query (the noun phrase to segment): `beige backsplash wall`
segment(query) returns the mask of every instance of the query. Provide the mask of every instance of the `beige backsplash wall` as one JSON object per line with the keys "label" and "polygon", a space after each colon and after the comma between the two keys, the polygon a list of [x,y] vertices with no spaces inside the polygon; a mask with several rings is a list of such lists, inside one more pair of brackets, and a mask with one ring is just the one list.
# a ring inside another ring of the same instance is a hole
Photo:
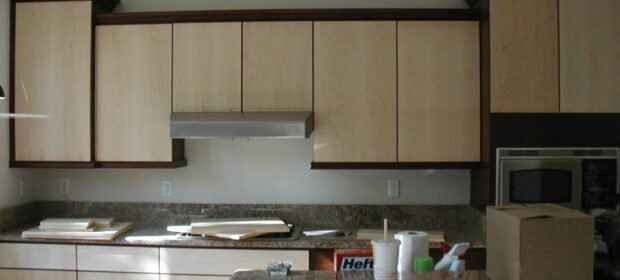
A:
{"label": "beige backsplash wall", "polygon": [[[19,204],[23,199],[17,197],[15,180],[25,179],[28,187],[35,186],[37,200],[176,202],[215,203],[285,203],[320,204],[469,204],[469,170],[310,170],[313,148],[312,139],[302,140],[194,140],[186,142],[186,155],[190,163],[187,167],[170,170],[120,169],[23,171],[18,175],[7,169],[8,153],[8,126],[6,121],[0,121],[0,142],[5,143],[0,150],[0,206]],[[263,9],[286,8],[462,8],[466,6],[462,0],[351,0],[345,1],[325,0],[124,0],[117,11],[137,11],[209,9]],[[7,87],[8,75],[8,15],[0,17],[6,24],[0,24],[0,51],[0,82]],[[399,179],[401,183],[401,196],[397,198],[387,198],[387,179]],[[61,195],[58,190],[59,179],[70,178],[70,195]],[[161,196],[162,180],[173,181],[173,195],[169,197]],[[8,13],[8,0],[0,0],[0,14]],[[0,108],[8,110],[8,103],[0,101]]]}

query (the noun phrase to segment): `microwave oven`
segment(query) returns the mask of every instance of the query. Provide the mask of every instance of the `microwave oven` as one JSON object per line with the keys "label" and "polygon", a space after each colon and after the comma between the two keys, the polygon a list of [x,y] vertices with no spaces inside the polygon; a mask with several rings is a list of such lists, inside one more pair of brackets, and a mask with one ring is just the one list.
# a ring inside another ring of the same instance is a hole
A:
{"label": "microwave oven", "polygon": [[498,148],[496,152],[496,204],[501,205],[517,203],[553,203],[574,209],[588,211],[594,209],[607,209],[616,208],[619,183],[618,161],[620,152],[619,148]]}

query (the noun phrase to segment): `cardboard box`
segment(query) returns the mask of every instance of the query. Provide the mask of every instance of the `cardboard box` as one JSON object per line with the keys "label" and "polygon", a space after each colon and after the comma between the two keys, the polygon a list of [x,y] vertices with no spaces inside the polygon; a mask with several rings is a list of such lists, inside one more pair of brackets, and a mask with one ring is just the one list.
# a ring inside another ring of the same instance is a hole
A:
{"label": "cardboard box", "polygon": [[495,280],[510,280],[514,279],[527,280],[549,280],[553,279],[564,280],[593,280],[594,242],[594,220],[592,216],[552,204],[531,204],[529,205],[512,205],[497,207],[488,207],[486,211],[487,231],[487,263],[486,268],[488,278]]}

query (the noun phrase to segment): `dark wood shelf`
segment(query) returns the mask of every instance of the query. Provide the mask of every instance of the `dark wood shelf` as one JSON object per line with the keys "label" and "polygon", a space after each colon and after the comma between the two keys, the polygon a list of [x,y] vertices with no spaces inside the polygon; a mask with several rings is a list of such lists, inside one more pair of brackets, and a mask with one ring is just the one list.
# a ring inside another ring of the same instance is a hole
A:
{"label": "dark wood shelf", "polygon": [[481,163],[479,162],[396,162],[398,163],[392,162],[311,162],[311,169],[472,169],[480,167]]}
{"label": "dark wood shelf", "polygon": [[318,21],[359,20],[460,20],[479,21],[482,17],[481,11],[477,9],[296,9],[292,10],[281,9],[277,10],[236,10],[214,11],[186,11],[152,12],[112,13],[99,13],[95,15],[95,25],[141,24],[193,22],[215,22],[238,21]]}
{"label": "dark wood shelf", "polygon": [[86,169],[95,167],[95,162],[65,162],[43,161],[10,161],[9,166],[11,168],[58,168],[62,169],[71,168],[81,168]]}
{"label": "dark wood shelf", "polygon": [[187,160],[180,160],[182,161],[162,162],[96,162],[95,165],[98,168],[137,168],[158,169],[165,169],[178,168],[187,166]]}

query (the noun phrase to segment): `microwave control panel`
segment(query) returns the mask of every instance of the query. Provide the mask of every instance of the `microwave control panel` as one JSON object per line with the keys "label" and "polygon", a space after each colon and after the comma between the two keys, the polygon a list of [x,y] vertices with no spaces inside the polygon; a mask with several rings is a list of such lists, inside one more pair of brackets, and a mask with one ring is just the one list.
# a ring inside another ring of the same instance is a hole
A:
{"label": "microwave control panel", "polygon": [[617,161],[613,159],[584,159],[582,162],[582,209],[608,208],[615,208],[618,189]]}

